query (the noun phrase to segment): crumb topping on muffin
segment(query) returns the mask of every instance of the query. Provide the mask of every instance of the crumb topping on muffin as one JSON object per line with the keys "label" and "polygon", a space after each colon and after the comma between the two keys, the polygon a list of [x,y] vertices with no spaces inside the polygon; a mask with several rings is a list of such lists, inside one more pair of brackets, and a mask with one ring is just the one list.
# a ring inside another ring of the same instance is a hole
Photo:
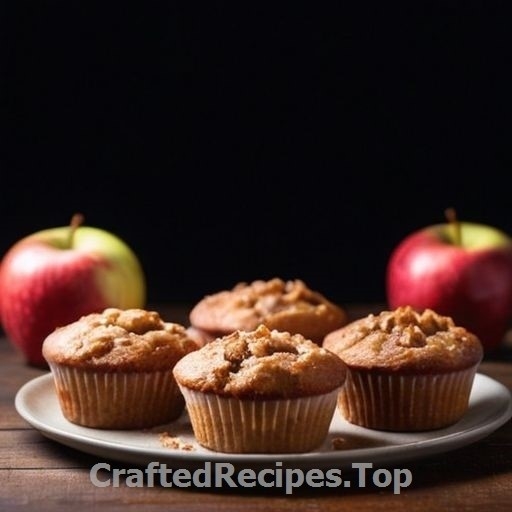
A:
{"label": "crumb topping on muffin", "polygon": [[174,368],[174,376],[179,383],[187,387],[198,391],[240,398],[255,399],[291,398],[308,395],[322,394],[333,390],[342,385],[346,376],[346,366],[336,355],[300,335],[270,329],[261,324],[253,331],[236,331],[231,334],[215,340],[180,360]]}
{"label": "crumb topping on muffin", "polygon": [[43,354],[47,360],[56,363],[107,371],[137,371],[167,369],[184,355],[198,348],[195,342],[188,337],[185,327],[179,324],[163,321],[158,312],[139,309],[127,309],[107,308],[101,313],[95,313],[84,316],[75,322],[58,328],[45,339],[43,345]]}
{"label": "crumb topping on muffin", "polygon": [[230,290],[223,291],[204,297],[190,312],[190,321],[193,326],[222,335],[237,330],[252,330],[262,323],[271,329],[284,331],[299,332],[309,339],[313,339],[316,333],[320,331],[322,339],[326,333],[346,324],[347,318],[344,310],[327,299],[321,294],[308,288],[304,282],[298,279],[285,281],[279,278],[274,278],[267,281],[257,280],[250,283],[240,282]]}
{"label": "crumb topping on muffin", "polygon": [[478,337],[463,327],[456,325],[451,317],[439,315],[429,308],[419,312],[408,306],[402,306],[393,311],[384,311],[377,315],[371,314],[327,335],[324,340],[323,346],[339,355],[346,363],[355,368],[380,369],[389,371],[434,372],[446,372],[470,367],[478,363],[483,358],[483,349]]}

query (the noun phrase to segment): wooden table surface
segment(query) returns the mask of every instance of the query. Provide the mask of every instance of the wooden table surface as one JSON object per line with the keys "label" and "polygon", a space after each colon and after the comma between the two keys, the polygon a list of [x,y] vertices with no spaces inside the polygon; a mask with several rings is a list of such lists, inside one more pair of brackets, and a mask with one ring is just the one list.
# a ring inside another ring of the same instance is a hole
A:
{"label": "wooden table surface", "polygon": [[[329,511],[351,510],[356,511],[479,511],[509,511],[512,503],[512,422],[508,422],[485,438],[467,446],[387,468],[391,472],[397,468],[407,468],[412,474],[412,483],[395,495],[391,487],[376,487],[370,478],[365,487],[310,488],[303,486],[287,496],[283,489],[275,490],[265,488],[228,490],[177,488],[168,488],[160,486],[128,487],[122,476],[119,487],[97,487],[91,483],[90,470],[97,462],[108,462],[112,468],[131,469],[131,465],[83,453],[49,440],[20,417],[14,406],[15,395],[23,384],[47,371],[26,366],[21,355],[3,335],[0,339],[0,511],[23,510],[51,511],[90,510],[127,511],[186,510],[204,512],[212,510],[223,511],[255,510],[290,511],[294,510]],[[479,372],[488,375],[512,390],[512,350],[506,342],[498,353],[484,358]],[[166,319],[186,323],[186,309],[169,306],[158,308]],[[353,318],[379,308],[361,306],[347,309]],[[375,464],[373,470],[382,468]]]}

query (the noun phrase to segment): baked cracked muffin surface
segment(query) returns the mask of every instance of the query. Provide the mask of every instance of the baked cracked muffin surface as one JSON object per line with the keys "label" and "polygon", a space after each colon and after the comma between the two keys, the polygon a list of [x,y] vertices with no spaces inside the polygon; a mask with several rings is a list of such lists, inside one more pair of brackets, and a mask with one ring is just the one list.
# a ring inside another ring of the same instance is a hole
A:
{"label": "baked cracked muffin surface", "polygon": [[81,317],[78,321],[58,328],[46,338],[43,344],[43,354],[46,359],[54,363],[79,368],[101,369],[103,371],[138,371],[167,369],[173,366],[182,356],[198,348],[196,343],[188,336],[185,327],[177,323],[165,322],[156,311],[149,311],[141,309],[126,309],[108,308],[100,313],[95,313]]}
{"label": "baked cracked muffin surface", "polygon": [[180,360],[174,368],[174,376],[179,383],[189,388],[200,392],[240,398],[257,399],[292,398],[326,393],[342,385],[346,375],[346,367],[336,355],[298,334],[293,335],[287,332],[282,332],[260,325],[253,331],[236,331],[224,337],[215,340]]}
{"label": "baked cracked muffin surface", "polygon": [[300,334],[317,343],[321,343],[326,334],[346,324],[348,319],[345,310],[318,292],[312,290],[300,279],[285,281],[279,278],[268,280],[256,280],[250,283],[240,282],[230,290],[225,290],[206,296],[194,306],[190,313],[191,328],[204,333],[210,339],[231,333],[236,330],[252,330],[263,323],[270,329]]}
{"label": "baked cracked muffin surface", "polygon": [[479,363],[483,356],[483,348],[478,337],[463,327],[455,325],[452,318],[440,315],[429,309],[417,311],[408,305],[392,311],[384,311],[377,315],[368,315],[326,335],[322,345],[335,353],[352,368],[389,371],[399,371],[405,373],[434,373],[455,371],[471,367]]}

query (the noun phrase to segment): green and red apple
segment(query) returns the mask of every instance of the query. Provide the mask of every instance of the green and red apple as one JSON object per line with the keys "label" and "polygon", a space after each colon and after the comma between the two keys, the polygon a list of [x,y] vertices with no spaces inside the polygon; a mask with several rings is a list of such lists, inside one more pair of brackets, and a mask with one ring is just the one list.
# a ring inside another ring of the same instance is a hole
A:
{"label": "green and red apple", "polygon": [[493,226],[471,222],[458,222],[454,213],[451,209],[447,211],[448,222],[428,226],[406,236],[391,253],[386,272],[386,291],[389,308],[410,305],[418,309],[431,308],[440,314],[451,316],[457,324],[465,327],[478,336],[487,352],[496,349],[501,343],[512,319],[512,239],[508,234]]}
{"label": "green and red apple", "polygon": [[42,367],[47,366],[41,351],[43,339],[57,327],[70,323],[84,315],[110,307],[129,308],[146,306],[146,285],[144,273],[140,262],[133,250],[117,236],[105,230],[94,227],[81,225],[82,216],[76,215],[70,225],[42,230],[22,238],[7,251],[0,264],[0,318],[3,329],[10,341],[21,350],[29,364]]}

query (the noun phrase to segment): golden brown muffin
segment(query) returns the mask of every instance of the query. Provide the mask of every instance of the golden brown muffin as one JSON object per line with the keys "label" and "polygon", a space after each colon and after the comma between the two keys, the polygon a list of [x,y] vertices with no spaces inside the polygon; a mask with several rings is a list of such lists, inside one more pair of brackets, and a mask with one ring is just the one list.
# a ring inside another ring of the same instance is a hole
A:
{"label": "golden brown muffin", "polygon": [[262,323],[269,328],[294,334],[298,333],[320,345],[326,334],[347,324],[347,316],[344,309],[330,301],[321,294],[308,288],[302,280],[284,281],[278,277],[267,281],[259,280],[248,283],[239,283],[230,290],[221,291],[205,297],[194,306],[190,313],[190,325],[189,334],[202,344],[238,330],[252,331]]}
{"label": "golden brown muffin", "polygon": [[63,415],[71,422],[85,426],[99,428],[126,429],[149,427],[170,421],[178,417],[184,409],[184,400],[172,374],[173,367],[181,357],[198,348],[197,344],[187,336],[185,327],[176,323],[164,322],[157,312],[138,309],[126,309],[108,308],[102,312],[84,316],[75,322],[58,328],[44,340],[42,350],[52,372],[57,394]]}
{"label": "golden brown muffin", "polygon": [[208,343],[200,349],[183,357],[174,368],[173,373],[184,396],[195,436],[200,444],[215,451],[238,453],[264,452],[271,453],[309,451],[320,445],[326,436],[336,405],[337,394],[345,379],[346,368],[342,361],[334,354],[300,335],[272,330],[261,324],[253,331],[237,331]]}
{"label": "golden brown muffin", "polygon": [[338,408],[342,415],[350,422],[367,427],[384,430],[415,431],[445,427],[458,421],[467,410],[470,392],[477,368],[483,356],[483,348],[477,336],[460,326],[456,326],[450,317],[440,315],[429,309],[419,312],[408,306],[404,306],[392,311],[386,311],[357,320],[327,335],[322,345],[337,354],[347,365],[348,371],[345,385],[339,393]]}

